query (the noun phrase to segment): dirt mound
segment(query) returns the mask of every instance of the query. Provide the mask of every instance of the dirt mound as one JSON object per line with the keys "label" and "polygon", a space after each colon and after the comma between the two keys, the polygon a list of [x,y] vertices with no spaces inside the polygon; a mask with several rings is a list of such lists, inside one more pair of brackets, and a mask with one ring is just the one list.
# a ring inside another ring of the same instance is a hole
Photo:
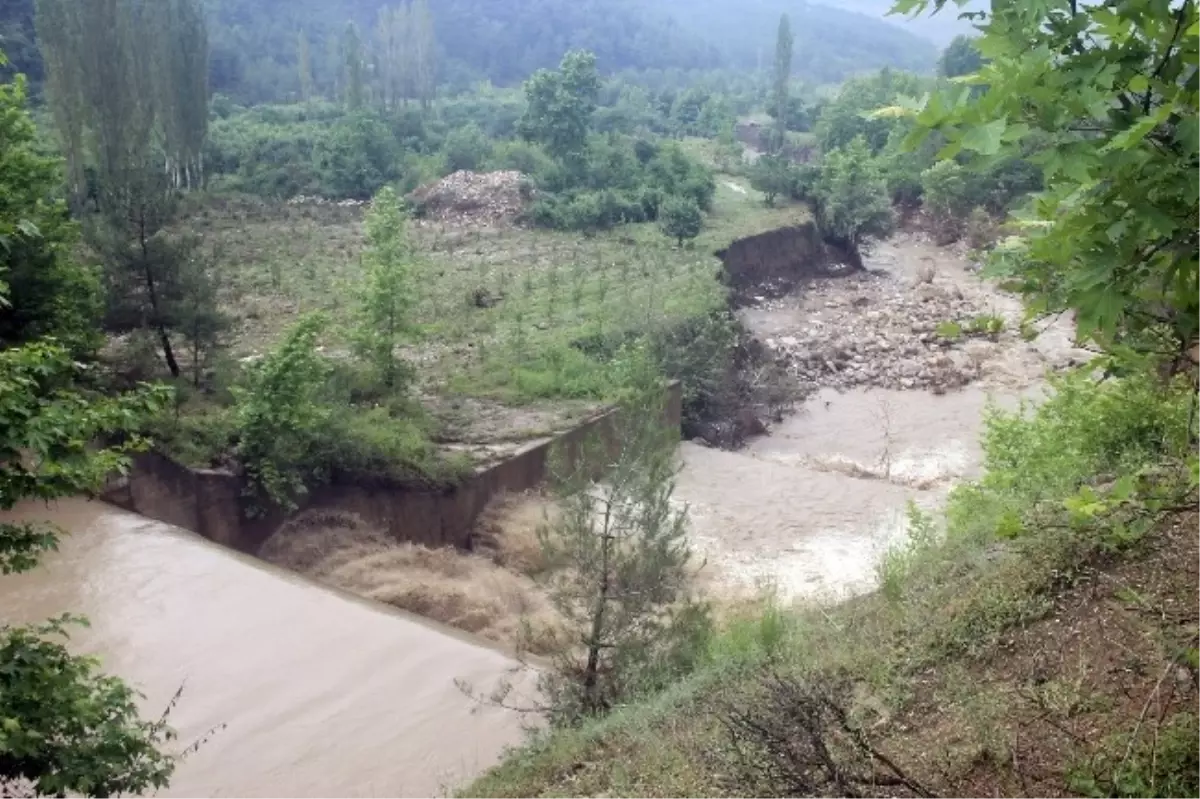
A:
{"label": "dirt mound", "polygon": [[732,290],[735,304],[743,305],[769,298],[778,298],[786,295],[806,280],[845,274],[863,267],[858,253],[825,240],[812,221],[802,223],[738,239],[714,254],[723,261],[725,280]]}
{"label": "dirt mound", "polygon": [[532,194],[531,186],[522,173],[515,171],[475,172],[461,169],[433,183],[417,188],[410,196],[420,216],[428,220],[457,225],[487,227],[511,223],[524,209]]}
{"label": "dirt mound", "polygon": [[[351,514],[310,512],[293,519],[265,542],[259,553],[265,560],[367,598],[376,600],[509,646],[521,646],[536,655],[551,651],[558,619],[546,596],[527,575],[501,567],[496,561],[449,548],[432,549],[408,543],[400,544]],[[516,552],[528,550],[525,534],[517,534],[510,548],[502,523],[497,520],[493,533],[496,551],[516,557]]]}

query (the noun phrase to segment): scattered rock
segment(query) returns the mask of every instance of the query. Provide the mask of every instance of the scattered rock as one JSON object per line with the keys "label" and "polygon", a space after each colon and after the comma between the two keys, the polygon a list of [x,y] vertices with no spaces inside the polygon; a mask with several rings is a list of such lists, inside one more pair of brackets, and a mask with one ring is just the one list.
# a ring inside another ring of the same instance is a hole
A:
{"label": "scattered rock", "polygon": [[955,339],[944,338],[936,332],[943,322],[954,322],[964,327],[984,310],[958,291],[950,290],[937,283],[923,280],[914,285],[883,274],[859,274],[842,277],[810,280],[792,297],[769,301],[759,307],[796,307],[804,326],[764,339],[764,344],[786,371],[797,379],[804,394],[823,388],[877,387],[899,389],[928,389],[940,394],[961,387],[980,377],[982,364],[996,355],[1002,345],[963,336]]}
{"label": "scattered rock", "polygon": [[296,195],[287,201],[287,205],[300,205],[323,206],[331,205],[345,208],[358,207],[368,204],[367,201],[354,199],[332,200],[315,195]]}

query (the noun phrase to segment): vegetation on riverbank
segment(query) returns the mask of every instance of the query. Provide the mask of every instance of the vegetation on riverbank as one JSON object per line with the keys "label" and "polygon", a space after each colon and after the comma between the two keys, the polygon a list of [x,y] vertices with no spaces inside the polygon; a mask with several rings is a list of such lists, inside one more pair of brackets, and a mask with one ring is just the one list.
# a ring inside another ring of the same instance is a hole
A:
{"label": "vegetation on riverbank", "polygon": [[[1125,2],[1120,13],[1070,4],[998,4],[987,17],[978,51],[985,56],[960,85],[843,120],[859,128],[892,119],[906,120],[904,153],[935,139],[943,159],[967,152],[991,165],[1024,155],[1031,140],[1041,146],[1042,191],[1016,214],[1014,233],[992,255],[992,269],[1025,294],[1032,314],[1073,310],[1080,338],[1102,350],[1099,360],[1052,380],[1053,394],[1032,412],[989,415],[983,440],[986,474],[953,490],[944,512],[930,516],[912,509],[908,543],[882,560],[877,593],[835,607],[768,611],[728,630],[711,645],[711,661],[671,687],[596,719],[544,734],[462,792],[469,795],[891,795],[1198,795],[1197,703],[1200,668],[1197,603],[1196,306],[1196,39],[1196,5],[1188,1],[1175,8]],[[935,214],[947,212],[966,183],[955,167],[936,165],[920,172],[919,185]],[[778,160],[757,175],[760,186],[774,180],[807,193],[811,176]],[[858,151],[869,146],[869,129],[852,133]],[[924,9],[924,0],[904,0],[901,9]]]}
{"label": "vegetation on riverbank", "polygon": [[990,414],[984,438],[987,472],[981,480],[955,489],[943,517],[913,513],[911,543],[884,558],[879,593],[835,607],[784,609],[773,605],[732,624],[712,642],[708,663],[672,688],[579,727],[543,736],[460,793],[471,796],[624,795],[675,796],[748,795],[974,795],[982,792],[1195,795],[1196,726],[1196,475],[1186,426],[1194,395],[1183,381],[1165,387],[1146,375],[1100,383],[1084,372],[1057,380],[1055,394],[1034,411]]}

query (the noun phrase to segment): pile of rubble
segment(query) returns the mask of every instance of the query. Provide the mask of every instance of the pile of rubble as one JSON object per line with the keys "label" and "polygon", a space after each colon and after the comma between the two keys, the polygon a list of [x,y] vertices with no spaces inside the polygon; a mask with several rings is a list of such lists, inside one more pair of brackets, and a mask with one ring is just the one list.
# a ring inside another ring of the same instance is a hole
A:
{"label": "pile of rubble", "polygon": [[423,218],[440,223],[468,226],[483,227],[511,224],[523,210],[532,196],[531,185],[519,171],[475,172],[461,169],[439,180],[416,189],[409,197]]}
{"label": "pile of rubble", "polygon": [[332,200],[315,195],[296,195],[287,200],[287,205],[311,205],[320,206],[359,207],[367,204],[367,201],[354,199]]}
{"label": "pile of rubble", "polygon": [[958,388],[980,377],[980,365],[1000,347],[993,341],[1000,333],[967,335],[989,311],[968,300],[957,287],[924,282],[914,287],[884,276],[866,274],[842,279],[813,281],[801,290],[799,318],[804,320],[802,327],[785,335],[764,338],[764,342],[806,393],[823,388],[881,387],[895,389],[929,389],[937,393]]}

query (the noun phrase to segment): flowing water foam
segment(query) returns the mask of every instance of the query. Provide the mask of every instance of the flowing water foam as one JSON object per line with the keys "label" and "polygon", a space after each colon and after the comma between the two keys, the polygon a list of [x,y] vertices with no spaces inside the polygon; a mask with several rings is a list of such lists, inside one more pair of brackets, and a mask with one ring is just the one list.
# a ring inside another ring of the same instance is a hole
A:
{"label": "flowing water foam", "polygon": [[[487,693],[518,665],[506,654],[424,621],[335,592],[172,527],[94,502],[72,499],[49,507],[27,503],[5,518],[48,519],[73,532],[35,571],[0,579],[0,623],[35,622],[66,611],[86,614],[92,626],[72,633],[72,650],[101,656],[105,671],[122,676],[145,694],[144,714],[157,717],[181,683],[185,691],[170,718],[184,747],[220,724],[225,726],[181,764],[165,796],[436,796],[494,763],[505,747],[522,741],[520,715],[473,702],[454,684],[457,677]],[[521,682],[512,701],[519,702],[529,685]]]}

